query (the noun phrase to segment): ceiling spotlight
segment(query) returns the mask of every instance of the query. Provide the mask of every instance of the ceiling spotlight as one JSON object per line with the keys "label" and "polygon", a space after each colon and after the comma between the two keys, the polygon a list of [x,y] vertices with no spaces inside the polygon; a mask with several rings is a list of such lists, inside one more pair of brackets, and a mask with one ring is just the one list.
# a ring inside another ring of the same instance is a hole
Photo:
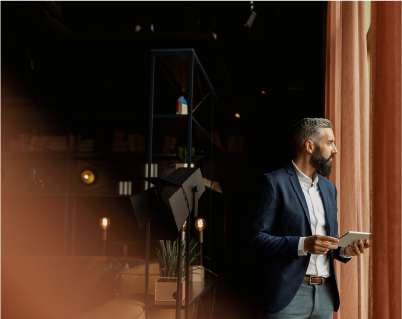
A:
{"label": "ceiling spotlight", "polygon": [[252,25],[254,21],[257,14],[254,10],[253,1],[250,1],[251,8],[251,12],[247,20],[243,25],[247,27],[251,28]]}
{"label": "ceiling spotlight", "polygon": [[81,180],[86,184],[92,184],[94,182],[95,178],[95,174],[90,170],[84,170],[81,174]]}
{"label": "ceiling spotlight", "polygon": [[238,118],[240,118],[240,114],[239,113],[235,113],[235,117]]}

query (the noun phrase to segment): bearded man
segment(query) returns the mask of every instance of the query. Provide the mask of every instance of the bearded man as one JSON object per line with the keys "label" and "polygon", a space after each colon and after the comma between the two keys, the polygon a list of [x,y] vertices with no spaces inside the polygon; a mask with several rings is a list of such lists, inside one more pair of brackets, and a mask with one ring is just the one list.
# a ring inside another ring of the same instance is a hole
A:
{"label": "bearded man", "polygon": [[337,191],[335,185],[324,177],[328,177],[331,172],[333,159],[338,152],[331,123],[328,119],[314,118],[304,118],[293,127],[291,142],[295,155],[293,160],[287,167],[262,176],[262,185],[259,192],[249,244],[252,251],[257,257],[258,275],[256,301],[259,309],[258,313],[259,319],[296,319],[319,318],[326,319],[333,318],[333,312],[338,310],[340,303],[334,264],[334,258],[346,264],[354,256],[359,256],[370,246],[369,241],[355,243],[352,247],[338,248],[337,199]]}

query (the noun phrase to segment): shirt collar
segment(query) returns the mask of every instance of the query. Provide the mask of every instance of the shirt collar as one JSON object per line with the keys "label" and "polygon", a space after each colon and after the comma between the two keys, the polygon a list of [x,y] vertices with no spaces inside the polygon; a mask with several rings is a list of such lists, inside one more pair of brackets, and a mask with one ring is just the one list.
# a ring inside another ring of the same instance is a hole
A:
{"label": "shirt collar", "polygon": [[314,181],[312,181],[312,179],[307,176],[301,171],[299,169],[296,165],[292,159],[292,164],[295,170],[298,177],[299,181],[303,182],[313,187],[317,187],[318,179],[318,174],[316,174],[316,177]]}

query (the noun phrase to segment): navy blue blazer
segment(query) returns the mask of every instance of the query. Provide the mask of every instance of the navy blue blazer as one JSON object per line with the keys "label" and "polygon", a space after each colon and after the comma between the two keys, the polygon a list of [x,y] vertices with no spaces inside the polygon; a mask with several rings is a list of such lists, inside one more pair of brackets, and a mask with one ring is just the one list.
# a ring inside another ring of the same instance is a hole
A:
{"label": "navy blue blazer", "polygon": [[[269,173],[262,176],[262,186],[258,194],[255,216],[248,245],[257,258],[256,302],[259,309],[268,312],[277,312],[285,308],[294,298],[301,285],[307,270],[310,258],[310,252],[305,256],[298,256],[298,245],[300,237],[312,236],[308,207],[298,178],[291,162],[286,168]],[[318,185],[324,207],[325,213],[327,235],[339,239],[337,217],[337,191],[335,185],[322,176],[318,174]],[[335,312],[339,307],[339,296],[334,265],[334,258],[346,263],[351,259],[339,257],[339,249],[329,251],[330,258],[331,280],[330,284],[333,290],[335,298]]]}

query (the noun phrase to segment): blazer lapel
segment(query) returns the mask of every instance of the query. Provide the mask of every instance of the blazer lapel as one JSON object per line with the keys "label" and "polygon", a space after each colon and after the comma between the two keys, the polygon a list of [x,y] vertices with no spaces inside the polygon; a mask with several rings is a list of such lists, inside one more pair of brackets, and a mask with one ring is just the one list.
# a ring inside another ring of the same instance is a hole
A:
{"label": "blazer lapel", "polygon": [[287,168],[287,172],[291,175],[289,178],[294,190],[295,191],[300,202],[302,206],[307,219],[310,227],[309,229],[311,230],[311,223],[308,209],[304,194],[303,193],[299,180],[295,171],[292,164],[289,164]]}
{"label": "blazer lapel", "polygon": [[327,195],[328,194],[324,181],[323,182],[324,177],[323,177],[320,175],[319,174],[318,187],[320,191],[323,204],[325,212],[325,216],[326,224],[327,235],[330,236],[330,232],[329,213],[330,215],[329,203]]}

